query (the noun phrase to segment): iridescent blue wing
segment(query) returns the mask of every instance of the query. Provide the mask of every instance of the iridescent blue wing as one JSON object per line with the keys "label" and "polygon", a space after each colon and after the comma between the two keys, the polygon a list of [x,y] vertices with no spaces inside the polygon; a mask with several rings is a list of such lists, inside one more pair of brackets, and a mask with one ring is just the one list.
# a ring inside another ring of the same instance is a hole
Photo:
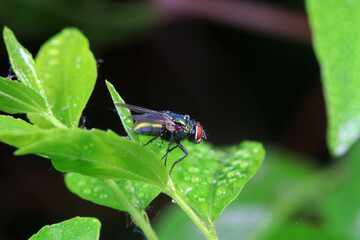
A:
{"label": "iridescent blue wing", "polygon": [[116,103],[115,104],[115,105],[127,108],[131,110],[132,111],[140,113],[144,113],[145,114],[137,115],[132,115],[127,117],[136,121],[143,122],[157,123],[168,126],[167,127],[167,128],[171,126],[175,126],[175,123],[171,120],[165,115],[161,112],[156,111],[136,106],[128,104]]}
{"label": "iridescent blue wing", "polygon": [[143,113],[145,114],[137,115],[132,115],[128,117],[136,121],[143,122],[158,123],[164,125],[176,126],[175,125],[175,123],[167,117],[163,115],[160,113],[155,114],[149,113]]}
{"label": "iridescent blue wing", "polygon": [[115,105],[127,108],[132,111],[139,113],[160,113],[160,112],[148,109],[141,107],[128,104],[119,103],[115,103]]}

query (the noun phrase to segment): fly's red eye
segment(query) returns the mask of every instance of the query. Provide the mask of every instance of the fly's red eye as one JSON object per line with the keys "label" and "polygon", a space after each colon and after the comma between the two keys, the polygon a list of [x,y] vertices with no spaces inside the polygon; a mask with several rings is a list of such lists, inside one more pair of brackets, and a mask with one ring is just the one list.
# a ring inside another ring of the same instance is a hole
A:
{"label": "fly's red eye", "polygon": [[200,142],[203,134],[203,130],[201,126],[201,125],[198,124],[196,127],[196,134],[195,138],[196,142]]}

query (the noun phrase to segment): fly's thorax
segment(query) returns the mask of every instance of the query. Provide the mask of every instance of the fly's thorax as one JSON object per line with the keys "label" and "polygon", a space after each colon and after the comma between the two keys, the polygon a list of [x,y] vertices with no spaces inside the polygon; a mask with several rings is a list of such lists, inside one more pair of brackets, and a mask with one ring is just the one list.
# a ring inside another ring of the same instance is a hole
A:
{"label": "fly's thorax", "polygon": [[189,132],[193,127],[192,122],[190,119],[189,115],[183,115],[170,112],[167,112],[169,111],[163,113],[172,121],[178,126],[176,128],[175,126],[175,131],[182,132]]}

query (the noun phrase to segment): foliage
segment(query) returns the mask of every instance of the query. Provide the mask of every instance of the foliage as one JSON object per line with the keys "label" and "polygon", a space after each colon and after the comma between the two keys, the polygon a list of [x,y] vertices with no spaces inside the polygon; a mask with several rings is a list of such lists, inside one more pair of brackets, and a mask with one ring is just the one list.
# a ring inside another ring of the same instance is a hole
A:
{"label": "foliage", "polygon": [[[360,2],[335,0],[324,5],[321,1],[307,0],[306,5],[313,33],[315,51],[322,69],[322,78],[328,116],[328,145],[332,155],[340,158],[325,168],[312,165],[312,160],[275,146],[267,146],[267,160],[262,164],[266,152],[260,143],[248,141],[228,147],[216,147],[207,142],[197,145],[185,141],[184,145],[189,153],[188,157],[175,167],[171,179],[168,175],[171,163],[165,168],[161,159],[167,149],[160,140],[142,147],[152,137],[136,135],[132,130],[133,121],[127,117],[131,114],[128,109],[115,106],[122,124],[128,136],[122,137],[111,131],[103,131],[98,129],[86,130],[78,128],[79,120],[94,87],[97,74],[96,64],[87,40],[76,28],[65,29],[44,44],[35,59],[17,40],[10,29],[4,27],[4,38],[11,65],[18,79],[0,78],[0,110],[10,114],[26,114],[28,121],[7,115],[0,115],[0,141],[18,148],[14,154],[35,154],[49,159],[57,170],[65,173],[65,183],[71,192],[88,201],[118,210],[128,212],[148,239],[215,239],[304,239],[360,239],[359,223],[360,193],[358,188],[360,165],[360,146],[357,142],[360,134],[360,118],[358,92],[360,88],[359,63],[360,41],[358,37],[360,9]],[[46,226],[30,239],[52,239],[54,234],[61,239],[98,239],[100,224],[98,220],[90,218],[74,218],[55,225]],[[145,211],[151,202],[161,191],[172,197],[175,203],[159,215],[155,225],[156,233],[150,224]],[[126,103],[112,84],[106,80],[107,87],[114,103]],[[169,156],[169,164],[178,159],[184,154],[179,150],[174,150]],[[246,183],[246,188],[239,194]]]}
{"label": "foliage", "polygon": [[357,1],[350,1],[334,0],[330,1],[324,6],[320,1],[314,0],[307,0],[307,7],[313,32],[314,45],[317,56],[320,63],[328,116],[328,143],[330,151],[336,156],[340,156],[346,153],[349,148],[357,141],[360,135],[360,101],[358,91],[360,87],[360,46],[359,42],[360,30],[359,18],[360,10],[360,3]]}
{"label": "foliage", "polygon": [[[67,173],[64,181],[70,190],[82,198],[95,203],[130,213],[138,225],[149,239],[158,239],[143,212],[150,202],[162,191],[172,197],[199,228],[208,239],[217,239],[214,223],[226,206],[236,198],[245,184],[255,173],[265,157],[265,151],[260,143],[246,142],[229,147],[217,148],[207,143],[196,145],[184,141],[184,144],[190,156],[174,170],[172,179],[168,174],[170,169],[165,167],[160,159],[167,149],[162,147],[157,140],[145,148],[140,144],[150,138],[136,135],[132,130],[133,121],[127,117],[131,114],[127,109],[116,107],[121,121],[130,139],[119,136],[110,130],[104,131],[96,129],[86,130],[77,127],[82,112],[93,90],[97,74],[95,61],[86,38],[76,29],[72,28],[65,29],[42,46],[35,60],[29,52],[19,43],[10,29],[4,27],[4,37],[11,64],[19,81],[0,77],[0,110],[11,114],[16,113],[26,114],[30,122],[0,114],[0,140],[5,143],[17,147],[16,155],[35,154],[50,159],[56,170]],[[115,103],[124,101],[112,85],[106,81],[111,97]],[[169,158],[170,163],[181,157],[182,151],[174,150]],[[59,225],[64,226],[75,224],[70,220]],[[46,230],[40,230],[40,235]]]}
{"label": "foliage", "polygon": [[100,231],[100,223],[97,219],[93,218],[84,218],[77,217],[57,224],[54,224],[49,226],[45,226],[30,238],[30,240],[42,240],[53,239],[64,240],[68,239],[79,240],[95,240],[99,239]]}

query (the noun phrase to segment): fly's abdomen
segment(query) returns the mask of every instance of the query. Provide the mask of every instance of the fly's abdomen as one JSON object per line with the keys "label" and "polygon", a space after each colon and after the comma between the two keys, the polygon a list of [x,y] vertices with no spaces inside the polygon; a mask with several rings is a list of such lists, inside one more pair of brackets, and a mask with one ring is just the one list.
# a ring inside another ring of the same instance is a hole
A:
{"label": "fly's abdomen", "polygon": [[139,122],[135,122],[134,127],[133,125],[133,130],[136,134],[149,135],[159,135],[161,131],[163,126],[162,125],[157,123]]}

